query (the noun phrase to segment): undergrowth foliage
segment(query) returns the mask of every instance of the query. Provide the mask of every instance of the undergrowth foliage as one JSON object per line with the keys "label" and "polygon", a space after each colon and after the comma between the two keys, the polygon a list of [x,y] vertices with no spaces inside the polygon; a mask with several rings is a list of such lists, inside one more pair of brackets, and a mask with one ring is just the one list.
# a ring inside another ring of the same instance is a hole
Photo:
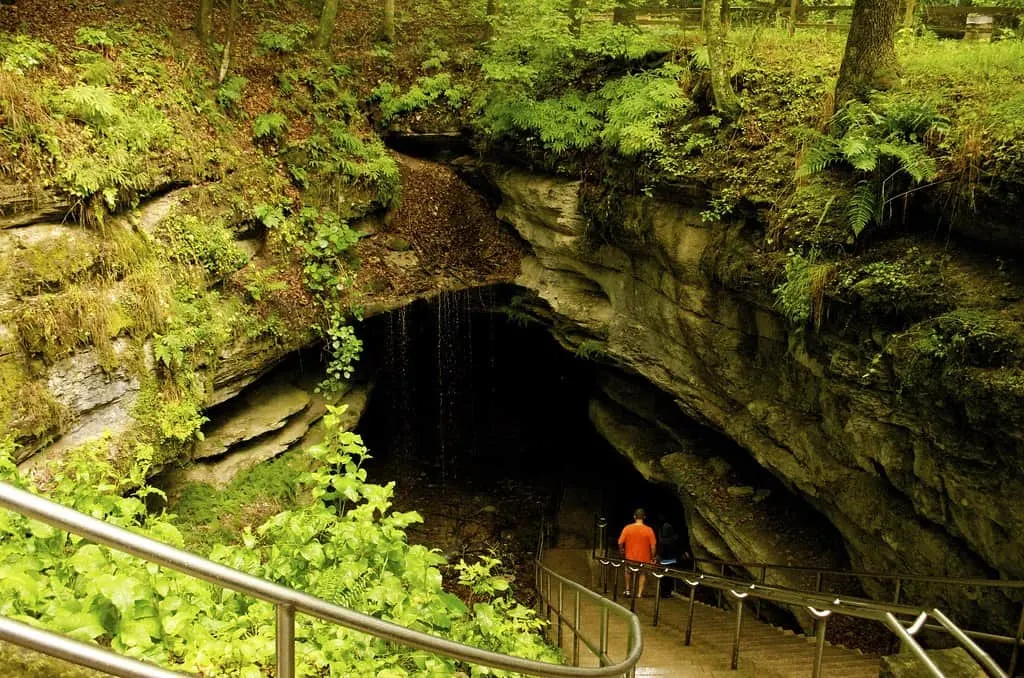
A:
{"label": "undergrowth foliage", "polygon": [[602,149],[626,156],[657,156],[665,150],[664,127],[669,123],[683,118],[692,105],[686,85],[689,81],[687,64],[661,63],[669,48],[659,37],[605,21],[583,22],[578,33],[570,29],[570,13],[608,9],[600,6],[570,10],[570,2],[549,1],[516,5],[498,19],[498,35],[481,65],[487,85],[476,102],[480,112],[476,125],[492,144],[507,141],[534,143],[546,152],[557,156]]}
{"label": "undergrowth foliage", "polygon": [[[399,624],[490,649],[539,660],[558,661],[559,655],[537,633],[545,623],[511,598],[509,582],[494,559],[459,565],[460,582],[473,592],[468,603],[442,589],[443,555],[406,541],[405,528],[421,520],[417,513],[392,511],[393,485],[368,484],[362,463],[369,457],[358,436],[339,429],[337,409],[327,415],[325,441],[307,450],[317,466],[299,480],[312,499],[310,504],[275,514],[254,531],[245,533],[241,545],[215,545],[208,555],[212,560]],[[0,510],[0,614],[183,671],[248,678],[267,675],[275,661],[273,606],[107,549],[9,512]],[[153,459],[152,448],[138,448],[132,468],[117,470],[106,461],[106,440],[79,449],[54,475],[49,498],[91,515],[180,548],[185,543],[172,514],[147,514],[145,499],[161,492],[145,483]],[[461,670],[475,676],[501,674],[350,632],[299,614],[296,632],[297,676],[450,676]],[[11,445],[0,454],[0,479],[36,492],[10,461]]]}
{"label": "undergrowth foliage", "polygon": [[797,179],[804,179],[832,167],[845,167],[854,173],[857,183],[847,208],[847,222],[856,238],[870,225],[883,223],[888,205],[911,187],[935,178],[937,174],[936,161],[927,153],[926,140],[944,134],[950,122],[938,113],[934,105],[912,99],[900,97],[865,103],[852,100],[833,117],[831,134],[816,134],[797,172]]}

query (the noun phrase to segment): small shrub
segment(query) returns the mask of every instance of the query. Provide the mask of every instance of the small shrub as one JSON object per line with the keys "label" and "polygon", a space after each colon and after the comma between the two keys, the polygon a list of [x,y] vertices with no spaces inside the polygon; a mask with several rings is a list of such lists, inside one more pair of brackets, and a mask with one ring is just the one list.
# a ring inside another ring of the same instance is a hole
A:
{"label": "small shrub", "polygon": [[815,251],[807,258],[796,252],[791,251],[785,266],[785,281],[775,288],[776,306],[787,320],[797,328],[802,328],[809,322],[813,322],[815,329],[819,329],[823,319],[824,303],[826,288],[835,278],[835,266],[829,263],[817,264]]}
{"label": "small shrub", "polygon": [[277,54],[286,54],[295,52],[301,48],[312,32],[309,27],[301,23],[288,23],[272,21],[267,23],[267,28],[258,35],[256,50],[258,55]]}
{"label": "small shrub", "polygon": [[835,115],[832,125],[833,133],[829,135],[817,135],[797,171],[797,179],[803,179],[821,172],[831,166],[842,165],[850,169],[859,180],[847,208],[847,221],[855,237],[859,236],[868,225],[883,222],[886,205],[903,192],[897,180],[902,177],[912,186],[933,179],[937,173],[935,162],[927,153],[924,143],[928,135],[941,135],[948,127],[948,120],[939,114],[933,105],[909,99],[898,99],[890,101],[877,100],[871,104],[855,101],[849,103]]}
{"label": "small shrub", "polygon": [[55,48],[49,43],[23,35],[13,35],[0,33],[0,52],[3,56],[2,65],[3,70],[20,74],[42,65],[51,56],[55,53]]}
{"label": "small shrub", "polygon": [[224,81],[222,85],[218,88],[216,95],[216,99],[218,103],[224,110],[231,111],[237,110],[243,98],[243,90],[248,83],[248,79],[241,76],[231,76]]}
{"label": "small shrub", "polygon": [[220,279],[244,266],[247,261],[246,255],[236,246],[230,233],[221,220],[206,220],[190,215],[184,215],[162,220],[154,235],[164,244],[167,257],[171,260],[187,265],[199,266],[210,276],[215,279]]}
{"label": "small shrub", "polygon": [[94,27],[81,27],[76,32],[76,43],[83,46],[99,50],[106,56],[113,47],[115,43],[113,39],[106,30]]}
{"label": "small shrub", "polygon": [[455,110],[462,106],[469,94],[469,87],[461,85],[454,85],[449,73],[440,73],[433,76],[419,77],[407,93],[400,94],[392,83],[383,83],[374,89],[370,100],[378,102],[382,124],[388,125],[397,117],[425,108],[436,102],[441,102],[449,108]]}
{"label": "small shrub", "polygon": [[253,135],[255,139],[263,141],[279,142],[283,138],[287,131],[288,127],[288,121],[285,115],[279,112],[269,112],[257,116],[253,121],[252,125]]}

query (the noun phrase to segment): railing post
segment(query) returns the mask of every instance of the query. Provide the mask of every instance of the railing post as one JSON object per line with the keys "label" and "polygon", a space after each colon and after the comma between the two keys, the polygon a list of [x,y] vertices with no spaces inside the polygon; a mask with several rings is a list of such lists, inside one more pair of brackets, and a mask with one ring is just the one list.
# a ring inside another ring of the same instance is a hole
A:
{"label": "railing post", "polygon": [[820,593],[823,589],[823,574],[820,570],[816,574],[815,587],[815,591]]}
{"label": "railing post", "polygon": [[[761,600],[759,597],[755,602],[755,619],[760,620],[761,618]],[[760,576],[760,582],[762,585],[765,584],[767,567],[762,565]]]}
{"label": "railing post", "polygon": [[828,616],[815,619],[816,629],[816,644],[812,678],[821,678],[822,672],[823,653],[825,645],[826,631]]}
{"label": "railing post", "polygon": [[694,617],[695,606],[696,586],[690,586],[688,618],[685,630],[684,645],[691,646],[693,621]]}
{"label": "railing post", "polygon": [[603,594],[607,594],[609,589],[609,578],[613,568],[610,563],[606,559],[602,565],[601,569],[603,581]]}
{"label": "railing post", "polygon": [[897,577],[893,603],[899,605],[902,589],[902,578]]}
{"label": "railing post", "polygon": [[276,607],[276,648],[277,678],[294,678],[295,674],[295,610],[289,605],[278,603]]}
{"label": "railing post", "polygon": [[617,602],[617,598],[619,585],[619,578],[617,570],[621,567],[625,567],[624,563],[620,563],[619,567],[611,566],[610,573],[611,577],[613,581],[612,586],[612,598],[613,602]]}
{"label": "railing post", "polygon": [[1007,672],[1010,677],[1014,676],[1019,659],[1020,650],[1024,639],[1024,601],[1022,601],[1021,608],[1016,635],[1011,656],[1009,667]]}
{"label": "railing post", "polygon": [[[600,652],[602,655],[606,655],[608,650],[609,616],[609,611],[607,607],[603,606],[601,607],[600,626],[600,637],[599,642]],[[599,658],[599,663],[603,664],[603,660]]]}
{"label": "railing post", "polygon": [[657,627],[659,619],[661,594],[662,584],[662,580],[664,575],[660,576],[654,575],[656,579],[656,583],[652,626]]}
{"label": "railing post", "polygon": [[738,670],[740,646],[740,641],[742,622],[743,609],[744,607],[742,598],[736,601],[737,606],[736,623],[734,635],[731,662],[730,666],[731,670]]}
{"label": "railing post", "polygon": [[631,578],[630,612],[636,612],[636,602],[638,595],[638,588],[640,567],[634,570],[632,567],[627,566],[632,573]]}
{"label": "railing post", "polygon": [[[716,606],[720,609],[724,609],[722,597],[722,593],[721,589],[716,589]],[[725,577],[725,565],[724,563],[719,566],[719,572],[720,576]]]}
{"label": "railing post", "polygon": [[545,612],[545,618],[550,624],[552,607],[551,602],[551,578],[550,573],[546,573],[545,579],[546,583],[546,595],[544,596]]}
{"label": "railing post", "polygon": [[563,636],[563,623],[564,597],[564,591],[563,582],[559,579],[558,586],[558,597],[557,610],[556,612],[558,621],[557,636],[557,647],[561,650],[562,648]]}
{"label": "railing post", "polygon": [[603,516],[598,519],[596,527],[597,528],[597,532],[595,540],[594,555],[596,556],[600,554],[607,558],[608,548],[606,541],[606,531],[608,523],[607,519]]}
{"label": "railing post", "polygon": [[579,590],[575,590],[574,615],[574,619],[573,624],[574,628],[573,639],[573,666],[579,666],[579,653],[580,635],[581,613],[581,602]]}

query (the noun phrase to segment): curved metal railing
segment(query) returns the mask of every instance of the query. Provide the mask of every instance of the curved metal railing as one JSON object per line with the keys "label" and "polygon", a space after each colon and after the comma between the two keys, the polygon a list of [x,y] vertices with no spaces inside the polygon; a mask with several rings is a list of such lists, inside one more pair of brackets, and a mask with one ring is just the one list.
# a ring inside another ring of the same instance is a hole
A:
{"label": "curved metal railing", "polygon": [[[684,645],[691,643],[697,589],[701,586],[728,594],[737,602],[731,669],[738,668],[741,631],[745,607],[742,599],[751,598],[806,609],[815,620],[816,649],[812,676],[816,678],[821,675],[826,628],[829,616],[835,614],[881,622],[915,655],[936,678],[946,678],[916,640],[916,634],[924,628],[934,628],[946,631],[994,678],[1004,678],[1008,676],[989,655],[940,611],[852,597],[837,597],[833,594],[812,592],[747,581],[706,573],[697,573],[609,556],[597,556],[598,561],[605,569],[626,567],[632,573],[634,591],[637,577],[643,572],[652,575],[658,584],[655,596],[653,625],[657,625],[660,603],[661,579],[668,577],[681,582],[689,587],[689,612],[684,634]],[[618,577],[605,575],[605,581],[614,580],[613,599],[617,597]],[[929,617],[937,622],[932,626],[925,626]],[[636,606],[634,597],[631,607]]]}
{"label": "curved metal railing", "polygon": [[[628,675],[638,660],[641,650],[639,621],[622,607],[622,612],[632,617],[631,638],[635,637],[635,645],[623,661],[594,668],[550,664],[480,649],[381,620],[239,571],[91,517],[5,483],[0,483],[0,506],[114,549],[273,604],[276,609],[276,678],[295,678],[295,615],[301,613],[347,628],[404,645],[474,664],[533,676],[578,678]],[[185,675],[122,656],[104,649],[0,617],[0,639],[114,675],[132,678],[179,678]],[[554,577],[558,576],[538,563],[539,568]]]}
{"label": "curved metal railing", "polygon": [[[692,559],[695,568],[713,568],[723,573],[727,567],[759,574],[759,582],[764,583],[769,572],[803,573],[814,577],[816,591],[824,591],[826,576],[833,584],[837,579],[855,580],[870,579],[893,582],[893,603],[900,604],[907,583],[955,586],[962,589],[976,588],[1017,591],[1021,592],[1021,599],[1016,603],[1019,609],[1016,629],[1012,635],[996,633],[973,629],[961,629],[962,633],[974,640],[999,645],[1010,645],[1012,649],[1006,672],[1010,675],[1016,675],[1024,642],[1024,580],[1012,580],[957,577],[849,570],[798,565],[767,563],[755,563],[696,557]],[[925,630],[948,632],[940,623],[925,624]]]}
{"label": "curved metal railing", "polygon": [[[559,648],[563,647],[563,629],[567,627],[572,636],[571,658],[573,666],[579,666],[581,641],[602,667],[614,665],[608,655],[608,643],[610,614],[614,614],[627,624],[627,657],[617,664],[629,668],[625,676],[632,677],[643,649],[642,635],[639,618],[633,610],[628,610],[614,601],[610,601],[592,590],[555,572],[543,564],[548,535],[546,518],[542,515],[535,555],[535,582],[540,604],[548,621],[555,615],[556,632],[555,640]],[[582,624],[582,603],[585,600],[599,608],[598,636],[597,641],[588,635]],[[571,619],[566,609],[566,595],[567,589],[573,599]]]}
{"label": "curved metal railing", "polygon": [[[830,615],[835,614],[880,622],[900,640],[936,678],[945,677],[914,637],[923,629],[945,632],[964,648],[990,677],[1003,678],[1013,674],[1017,653],[1012,656],[1009,671],[1005,671],[974,641],[977,635],[988,641],[993,635],[962,630],[939,610],[840,595],[822,590],[821,572],[853,576],[876,576],[872,573],[851,573],[846,571],[784,565],[740,563],[697,558],[691,571],[647,563],[637,562],[609,555],[605,538],[607,522],[602,519],[596,523],[593,556],[602,566],[605,593],[610,579],[613,583],[612,598],[617,599],[619,576],[610,576],[610,570],[625,567],[632,573],[632,590],[637,590],[637,577],[642,573],[649,573],[655,578],[657,587],[654,602],[653,625],[657,626],[660,607],[662,579],[666,577],[679,581],[689,587],[689,612],[684,634],[684,645],[691,643],[697,589],[701,586],[730,595],[736,600],[736,622],[733,641],[732,668],[737,669],[740,649],[740,636],[744,611],[743,599],[750,598],[806,609],[815,620],[816,649],[812,675],[817,678],[821,675],[826,626]],[[817,573],[815,591],[796,589],[765,583],[765,571],[774,567],[790,570],[801,570]],[[1019,582],[885,574],[877,576],[898,580],[931,581],[969,585],[983,584],[992,586],[1024,584]],[[760,582],[725,576],[725,566],[762,569]],[[697,571],[697,566],[710,564],[719,567],[721,574]],[[631,610],[635,610],[635,597],[631,601]]]}

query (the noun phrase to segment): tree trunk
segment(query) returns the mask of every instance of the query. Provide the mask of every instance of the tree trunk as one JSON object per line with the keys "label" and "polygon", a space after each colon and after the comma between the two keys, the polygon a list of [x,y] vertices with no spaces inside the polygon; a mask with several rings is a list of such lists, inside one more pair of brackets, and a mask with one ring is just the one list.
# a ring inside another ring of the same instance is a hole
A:
{"label": "tree trunk", "polygon": [[324,49],[328,47],[333,33],[335,21],[339,6],[339,0],[325,0],[322,11],[315,41],[316,48]]}
{"label": "tree trunk", "polygon": [[225,45],[219,72],[218,84],[223,83],[230,68],[231,55],[232,49],[235,43],[236,34],[236,30],[241,9],[241,0],[230,0],[230,15],[227,39]]}
{"label": "tree trunk", "polygon": [[912,29],[916,7],[916,0],[906,0],[905,8],[904,21],[903,27],[908,30]]}
{"label": "tree trunk", "polygon": [[728,66],[726,55],[726,41],[721,18],[723,0],[706,0],[706,39],[710,70],[712,91],[715,102],[715,107],[726,119],[733,120],[739,116],[741,109],[738,98],[732,87],[729,77]]}
{"label": "tree trunk", "polygon": [[872,89],[883,89],[892,84],[898,67],[894,44],[894,36],[899,8],[899,0],[855,0],[851,24],[835,93],[835,105],[837,110],[848,101],[858,98],[864,98]]}
{"label": "tree trunk", "polygon": [[385,40],[390,43],[394,43],[395,39],[395,0],[384,0],[384,22],[383,31]]}
{"label": "tree trunk", "polygon": [[623,6],[616,6],[613,10],[613,23],[622,25],[635,26],[637,21],[637,9],[634,7],[625,5]]}
{"label": "tree trunk", "polygon": [[581,33],[583,14],[583,0],[570,0],[570,6],[569,10],[570,14],[570,31],[573,36],[578,38]]}
{"label": "tree trunk", "polygon": [[198,13],[196,21],[196,29],[197,35],[201,43],[205,46],[209,46],[212,40],[213,34],[212,18],[213,0],[200,0]]}

